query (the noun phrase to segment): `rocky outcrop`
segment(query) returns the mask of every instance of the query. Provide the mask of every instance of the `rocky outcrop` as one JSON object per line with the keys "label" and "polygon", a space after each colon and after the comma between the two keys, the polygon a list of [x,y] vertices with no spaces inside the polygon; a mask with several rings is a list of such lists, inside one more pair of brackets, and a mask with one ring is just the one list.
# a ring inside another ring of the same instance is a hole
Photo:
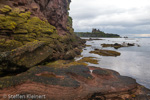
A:
{"label": "rocky outcrop", "polygon": [[[116,44],[105,44],[105,43],[100,45],[103,47],[114,47],[114,49],[118,49],[122,47],[126,47],[135,46],[135,44],[133,43],[127,43],[123,42],[122,44],[114,43]],[[138,44],[137,46],[139,46]]]}
{"label": "rocky outcrop", "polygon": [[[30,99],[26,95],[42,95],[44,100],[148,100],[149,96],[148,95],[150,92],[149,90],[146,91],[141,89],[145,89],[145,88],[137,84],[135,80],[131,78],[127,77],[121,76],[116,72],[111,70],[103,69],[95,67],[86,67],[82,65],[76,65],[72,66],[59,68],[46,66],[39,66],[32,68],[26,72],[12,77],[5,77],[1,79],[0,80],[0,99],[3,100],[11,99],[13,98],[8,95],[14,95],[18,94],[23,96],[24,95],[26,99]],[[5,98],[3,97],[3,93],[5,93]],[[36,99],[35,97],[32,99]],[[143,99],[138,99],[141,98]]]}
{"label": "rocky outcrop", "polygon": [[67,34],[68,28],[67,30],[68,20],[71,18],[68,15],[69,5],[71,1],[72,0],[6,0],[8,1],[4,0],[1,0],[0,3],[5,5],[9,5],[10,7],[22,9],[20,10],[25,11],[30,11],[32,14],[32,16],[36,16],[42,19],[44,19],[48,20],[48,21],[51,25],[55,26],[59,34],[63,35]]}
{"label": "rocky outcrop", "polygon": [[121,55],[121,53],[116,51],[110,50],[105,50],[99,49],[101,50],[98,49],[93,50],[95,51],[90,51],[90,53],[99,54],[97,55],[106,56],[112,56],[116,57]]}
{"label": "rocky outcrop", "polygon": [[24,69],[28,69],[36,65],[45,63],[48,61],[60,59],[73,59],[76,55],[80,54],[81,45],[85,42],[73,34],[72,24],[72,20],[70,16],[69,18],[68,12],[70,0],[12,0],[14,1],[10,0],[4,1],[6,0],[1,0],[0,3],[0,64],[0,76],[4,73],[6,73]]}

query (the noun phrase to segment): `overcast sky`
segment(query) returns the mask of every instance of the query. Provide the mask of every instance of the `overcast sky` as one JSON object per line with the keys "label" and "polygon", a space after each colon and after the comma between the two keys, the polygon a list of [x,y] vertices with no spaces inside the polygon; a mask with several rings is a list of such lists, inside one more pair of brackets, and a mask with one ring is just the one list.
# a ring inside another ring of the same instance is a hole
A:
{"label": "overcast sky", "polygon": [[92,29],[93,28],[97,28],[105,32],[110,33],[114,33],[122,35],[125,34],[135,34],[135,35],[139,34],[142,36],[150,36],[150,1],[148,0],[72,0],[70,7],[70,15],[73,19],[73,28],[74,28],[76,32],[85,32],[89,31],[89,33]]}

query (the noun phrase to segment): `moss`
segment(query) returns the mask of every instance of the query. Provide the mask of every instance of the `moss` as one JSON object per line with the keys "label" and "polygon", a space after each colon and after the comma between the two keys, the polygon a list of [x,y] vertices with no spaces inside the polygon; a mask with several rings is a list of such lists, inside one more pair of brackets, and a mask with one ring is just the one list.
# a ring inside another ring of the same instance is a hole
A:
{"label": "moss", "polygon": [[28,42],[32,42],[36,40],[34,35],[30,34],[25,34],[27,35],[21,34],[17,35],[19,34],[15,35],[13,35],[14,39],[21,42],[21,43],[26,44]]}
{"label": "moss", "polygon": [[86,47],[91,47],[91,45],[86,45]]}
{"label": "moss", "polygon": [[50,62],[47,64],[48,66],[55,67],[64,67],[64,65],[68,62],[64,60],[57,60],[59,61]]}
{"label": "moss", "polygon": [[67,27],[66,28],[70,34],[73,34],[74,33],[74,29],[72,27],[72,18],[68,15],[67,23]]}
{"label": "moss", "polygon": [[98,54],[102,56],[120,56],[121,54],[121,53],[111,50],[96,50],[94,51],[89,52],[91,53]]}
{"label": "moss", "polygon": [[8,19],[8,17],[1,14],[0,17],[0,25],[1,29],[7,29],[11,30],[15,29],[17,25],[16,22],[13,21]]}
{"label": "moss", "polygon": [[12,31],[16,34],[27,34],[29,32],[27,30],[23,29],[20,29]]}
{"label": "moss", "polygon": [[137,96],[134,94],[132,94],[131,97],[134,98]]}
{"label": "moss", "polygon": [[14,40],[9,40],[5,41],[0,41],[0,50],[3,51],[9,51],[21,46],[22,46],[22,43],[18,41]]}
{"label": "moss", "polygon": [[8,14],[11,16],[18,17],[20,12],[19,8],[16,8],[12,9],[12,11]]}
{"label": "moss", "polygon": [[123,47],[121,44],[116,43],[114,44],[101,44],[102,47],[114,47],[116,49]]}
{"label": "moss", "polygon": [[10,12],[12,8],[10,6],[6,5],[4,7],[0,9],[1,12],[5,13]]}
{"label": "moss", "polygon": [[52,34],[56,28],[55,27],[51,25],[47,22],[41,20],[37,17],[32,17],[31,19],[27,20],[27,24],[26,22],[25,27],[27,29],[29,33],[37,33],[38,34],[43,33],[48,34]]}
{"label": "moss", "polygon": [[61,37],[57,34],[51,34],[50,37],[54,39],[59,39]]}
{"label": "moss", "polygon": [[25,10],[24,9],[14,8],[15,9],[10,9],[12,10],[8,13],[4,15],[5,14],[0,14],[0,28],[3,30],[8,30],[13,33],[8,33],[12,36],[13,34],[14,40],[15,40],[20,42],[24,44],[31,42],[35,40],[45,41],[45,42],[49,43],[53,40],[51,39],[59,39],[60,37],[57,33],[55,27],[49,24],[47,20],[42,21],[40,18],[36,17],[31,17],[31,12],[25,12]]}
{"label": "moss", "polygon": [[69,15],[68,17],[68,22],[71,26],[72,24],[72,19]]}
{"label": "moss", "polygon": [[70,66],[77,65],[82,65],[86,66],[89,65],[85,63],[80,61],[76,61],[69,63]]}
{"label": "moss", "polygon": [[31,14],[31,12],[27,11],[29,12],[21,13],[20,12],[19,16],[25,19],[25,18],[29,18]]}
{"label": "moss", "polygon": [[81,62],[88,62],[94,64],[98,64],[98,60],[94,59],[94,57],[85,57],[80,60],[78,61]]}
{"label": "moss", "polygon": [[89,65],[85,63],[80,61],[76,61],[66,60],[56,60],[58,61],[51,62],[46,65],[48,66],[57,68],[62,67],[67,67],[77,65],[86,65],[84,66]]}
{"label": "moss", "polygon": [[48,23],[48,21],[44,20],[46,21],[43,21],[37,17],[30,17],[31,13],[32,12],[27,11],[29,12],[20,12],[22,11],[18,8],[15,8],[11,10],[10,13],[5,16],[6,15],[0,15],[0,25],[1,29],[9,29],[13,31],[15,33],[34,33],[39,34],[43,33],[46,34],[50,34],[55,33],[53,32],[57,29],[56,28]]}

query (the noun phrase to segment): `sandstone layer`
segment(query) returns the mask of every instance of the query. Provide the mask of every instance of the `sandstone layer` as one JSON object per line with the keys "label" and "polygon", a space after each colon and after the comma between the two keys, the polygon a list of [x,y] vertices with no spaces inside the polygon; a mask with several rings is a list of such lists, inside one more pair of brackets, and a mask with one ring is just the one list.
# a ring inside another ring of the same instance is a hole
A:
{"label": "sandstone layer", "polygon": [[0,79],[0,99],[3,100],[13,99],[9,97],[3,98],[4,92],[7,97],[9,94],[14,95],[18,94],[23,95],[29,95],[27,94],[35,95],[33,94],[40,95],[45,95],[45,100],[148,100],[150,99],[149,95],[150,91],[145,88],[144,87],[137,84],[135,80],[129,77],[121,76],[116,72],[111,70],[94,67],[88,67],[81,65],[76,65],[72,66],[60,68],[59,68],[47,66],[37,66],[31,69],[24,73],[20,74],[16,76],[8,77],[4,77]]}

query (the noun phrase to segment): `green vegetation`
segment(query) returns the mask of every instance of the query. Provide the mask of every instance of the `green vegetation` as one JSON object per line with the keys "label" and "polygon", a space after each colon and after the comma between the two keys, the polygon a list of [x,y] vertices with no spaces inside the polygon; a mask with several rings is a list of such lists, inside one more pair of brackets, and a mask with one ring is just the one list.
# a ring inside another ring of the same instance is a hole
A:
{"label": "green vegetation", "polygon": [[10,11],[11,11],[12,8],[10,6],[6,5],[4,7],[0,9],[1,12],[6,13]]}
{"label": "green vegetation", "polygon": [[3,8],[0,8],[0,11],[4,13],[0,14],[0,34],[2,39],[0,42],[0,51],[9,51],[26,44],[26,43],[36,41],[34,40],[43,41],[49,43],[51,42],[51,39],[55,38],[59,38],[61,37],[57,34],[56,29],[55,27],[49,24],[47,20],[44,20],[44,21],[37,17],[31,17],[31,12],[27,11],[26,13],[24,9],[14,8],[9,7],[8,5],[4,5]]}
{"label": "green vegetation", "polygon": [[[0,51],[11,50],[16,48],[22,46],[22,43],[18,41],[14,40],[9,40],[5,41],[3,38],[1,41],[0,39]],[[4,41],[3,42],[3,40],[4,40]]]}
{"label": "green vegetation", "polygon": [[86,45],[86,47],[91,47],[93,45]]}
{"label": "green vegetation", "polygon": [[58,61],[50,62],[46,65],[48,66],[58,68],[62,67],[63,68],[76,65],[85,65],[85,66],[89,64],[87,64],[82,61],[78,61],[64,60],[56,60]]}
{"label": "green vegetation", "polygon": [[[54,60],[63,59],[68,60],[72,59],[77,55],[79,55],[81,51],[79,49],[79,44],[83,44],[84,41],[83,41],[73,33],[72,24],[72,18],[68,16],[67,24],[66,27],[68,30],[64,29],[66,33],[62,36],[59,35],[55,27],[49,24],[49,22],[43,18],[41,19],[32,15],[35,15],[33,14],[29,11],[27,11],[23,8],[12,8],[6,5],[0,5],[0,53],[0,62],[3,62],[0,66],[0,75],[8,74],[8,72],[12,73],[18,70],[22,70],[22,66],[26,69],[30,68],[36,65],[44,65],[49,62]],[[73,61],[75,62],[68,62],[68,66],[73,65],[87,65],[86,63],[82,62],[77,62]]]}
{"label": "green vegetation", "polygon": [[108,33],[104,33],[106,32],[101,31],[98,29],[99,30],[93,29],[92,32],[75,32],[76,35],[80,37],[106,37],[115,38],[119,38],[120,36],[116,34]]}
{"label": "green vegetation", "polygon": [[88,62],[94,64],[98,64],[98,60],[94,59],[94,57],[85,57],[78,61],[79,62]]}

